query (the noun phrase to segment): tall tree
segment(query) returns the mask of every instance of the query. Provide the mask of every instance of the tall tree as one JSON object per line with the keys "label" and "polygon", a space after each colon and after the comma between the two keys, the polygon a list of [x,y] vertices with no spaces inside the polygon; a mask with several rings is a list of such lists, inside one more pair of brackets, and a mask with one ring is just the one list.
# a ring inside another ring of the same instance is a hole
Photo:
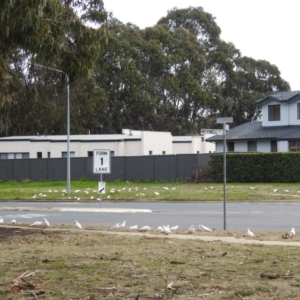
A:
{"label": "tall tree", "polygon": [[97,62],[99,66],[95,72],[96,81],[106,92],[108,96],[108,112],[111,120],[107,120],[106,128],[112,133],[116,132],[120,133],[123,128],[151,130],[151,124],[155,117],[154,104],[145,87],[147,83],[147,79],[142,72],[142,59],[144,56],[144,41],[141,35],[139,28],[130,24],[125,25],[115,20],[111,20],[110,28],[109,42],[106,50]]}
{"label": "tall tree", "polygon": [[280,72],[277,67],[264,60],[257,60],[247,57],[239,57],[234,60],[234,73],[222,83],[223,87],[221,94],[224,100],[224,106],[219,112],[224,115],[233,116],[233,126],[256,120],[260,117],[260,111],[256,105],[257,100],[274,93],[280,91],[290,90],[290,86],[285,80],[280,77]]}
{"label": "tall tree", "polygon": [[[47,63],[54,61],[56,65],[59,65],[71,78],[79,73],[83,74],[87,74],[94,65],[96,59],[106,43],[106,37],[107,33],[105,24],[106,20],[106,13],[104,9],[102,0],[47,0],[43,1],[21,0],[2,0],[0,3],[0,24],[1,28],[0,35],[0,59],[1,67],[5,66],[5,58],[10,55],[11,50],[22,49],[29,55],[34,56],[36,60]],[[98,28],[92,27],[92,24],[99,27]]]}
{"label": "tall tree", "polygon": [[[109,19],[107,32],[105,24],[106,14],[100,0],[46,0],[42,2],[26,0],[4,0],[0,5],[0,18],[0,24],[9,31],[0,31],[0,115],[0,134],[32,134],[44,132],[65,133],[65,123],[66,77],[54,71],[37,68],[30,69],[26,67],[31,60],[61,70],[71,77],[71,133],[101,133],[103,128],[105,133],[120,133],[123,128],[170,131],[175,135],[199,134],[200,128],[217,128],[216,117],[233,116],[235,125],[256,119],[260,113],[255,104],[256,100],[277,90],[289,90],[289,85],[280,76],[278,68],[266,61],[261,61],[242,56],[239,50],[231,43],[227,43],[220,38],[220,29],[213,16],[200,7],[181,9],[174,8],[154,26],[143,30],[132,24],[123,24],[116,19]],[[86,21],[97,21],[101,26],[97,29],[87,25]],[[14,16],[19,15],[21,20],[14,19],[11,26],[6,15]],[[109,42],[102,53],[106,37]],[[23,36],[19,39],[18,27]]]}
{"label": "tall tree", "polygon": [[[47,0],[43,1],[21,0],[2,0],[0,4],[0,129],[0,135],[7,134],[23,134],[28,131],[24,121],[23,129],[9,128],[11,124],[16,124],[13,116],[17,117],[17,111],[26,112],[30,107],[30,100],[25,108],[24,94],[19,93],[27,87],[27,93],[30,89],[31,99],[38,99],[45,102],[42,106],[47,107],[50,103],[45,95],[39,94],[42,90],[36,88],[35,84],[41,87],[44,83],[36,76],[32,74],[31,81],[26,82],[25,78],[29,79],[28,73],[37,71],[28,67],[33,63],[38,63],[58,69],[65,73],[71,81],[82,76],[91,76],[91,72],[99,55],[103,50],[107,40],[107,29],[106,24],[107,14],[104,9],[102,0]],[[65,86],[66,77],[55,73],[55,77],[60,79],[61,83]],[[21,69],[15,66],[21,64]],[[29,116],[24,114],[24,120]],[[33,118],[28,119],[33,123]],[[22,68],[23,74],[19,73]],[[44,91],[49,88],[45,86]],[[12,61],[14,66],[12,69]],[[31,127],[35,127],[32,123]],[[40,103],[35,106],[38,107]]]}

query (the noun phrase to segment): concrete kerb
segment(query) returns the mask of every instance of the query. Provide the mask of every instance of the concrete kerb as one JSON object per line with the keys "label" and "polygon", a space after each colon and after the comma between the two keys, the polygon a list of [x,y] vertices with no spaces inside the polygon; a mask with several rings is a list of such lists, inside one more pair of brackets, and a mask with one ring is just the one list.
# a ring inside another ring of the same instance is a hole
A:
{"label": "concrete kerb", "polygon": [[48,212],[51,211],[56,212],[54,211],[69,212],[92,212],[111,213],[152,213],[152,210],[148,209],[137,209],[117,208],[83,208],[63,207],[13,207],[1,207],[1,210],[12,211],[44,211]]}

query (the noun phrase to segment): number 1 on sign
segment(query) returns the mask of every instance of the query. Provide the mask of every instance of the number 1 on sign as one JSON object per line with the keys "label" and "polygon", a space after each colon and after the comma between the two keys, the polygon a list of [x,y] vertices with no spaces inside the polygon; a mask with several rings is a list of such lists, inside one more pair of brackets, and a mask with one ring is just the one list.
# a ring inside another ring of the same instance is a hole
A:
{"label": "number 1 on sign", "polygon": [[103,158],[101,156],[100,161],[101,159],[101,165],[103,165]]}

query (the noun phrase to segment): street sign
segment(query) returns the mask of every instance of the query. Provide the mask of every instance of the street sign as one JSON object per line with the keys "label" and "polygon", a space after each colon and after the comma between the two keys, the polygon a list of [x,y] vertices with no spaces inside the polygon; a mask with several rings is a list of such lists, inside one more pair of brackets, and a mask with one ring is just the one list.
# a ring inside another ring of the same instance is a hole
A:
{"label": "street sign", "polygon": [[93,153],[93,173],[96,174],[107,174],[111,173],[111,167],[110,150],[94,150]]}
{"label": "street sign", "polygon": [[101,194],[105,194],[106,190],[106,183],[104,182],[99,182],[98,185],[98,193]]}
{"label": "street sign", "polygon": [[217,123],[232,123],[233,121],[233,117],[220,117],[222,118],[217,118]]}
{"label": "street sign", "polygon": [[223,135],[223,130],[221,129],[201,129],[201,134],[210,134]]}

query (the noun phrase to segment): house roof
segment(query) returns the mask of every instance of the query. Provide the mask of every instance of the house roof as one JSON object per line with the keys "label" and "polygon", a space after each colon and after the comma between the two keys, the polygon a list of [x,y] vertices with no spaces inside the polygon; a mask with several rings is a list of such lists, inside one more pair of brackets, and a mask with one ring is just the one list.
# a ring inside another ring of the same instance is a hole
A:
{"label": "house roof", "polygon": [[[90,135],[70,135],[70,141],[73,142],[93,142],[116,141],[126,141],[131,140],[135,141],[137,140],[141,140],[141,136],[121,134],[92,134]],[[0,138],[0,142],[3,141],[21,141],[42,142],[40,141],[46,142],[44,141],[51,142],[63,142],[67,141],[67,135],[37,135],[35,136],[14,136],[4,137]]]}
{"label": "house roof", "polygon": [[281,91],[274,94],[256,101],[257,104],[261,105],[268,101],[273,100],[275,100],[279,102],[289,102],[295,100],[296,98],[300,98],[300,91]]}
{"label": "house roof", "polygon": [[[246,140],[271,139],[277,140],[300,139],[300,125],[296,126],[278,126],[262,127],[262,122],[248,122],[235,127],[226,132],[226,141]],[[213,142],[223,140],[223,135],[216,135],[206,139],[206,141]]]}

